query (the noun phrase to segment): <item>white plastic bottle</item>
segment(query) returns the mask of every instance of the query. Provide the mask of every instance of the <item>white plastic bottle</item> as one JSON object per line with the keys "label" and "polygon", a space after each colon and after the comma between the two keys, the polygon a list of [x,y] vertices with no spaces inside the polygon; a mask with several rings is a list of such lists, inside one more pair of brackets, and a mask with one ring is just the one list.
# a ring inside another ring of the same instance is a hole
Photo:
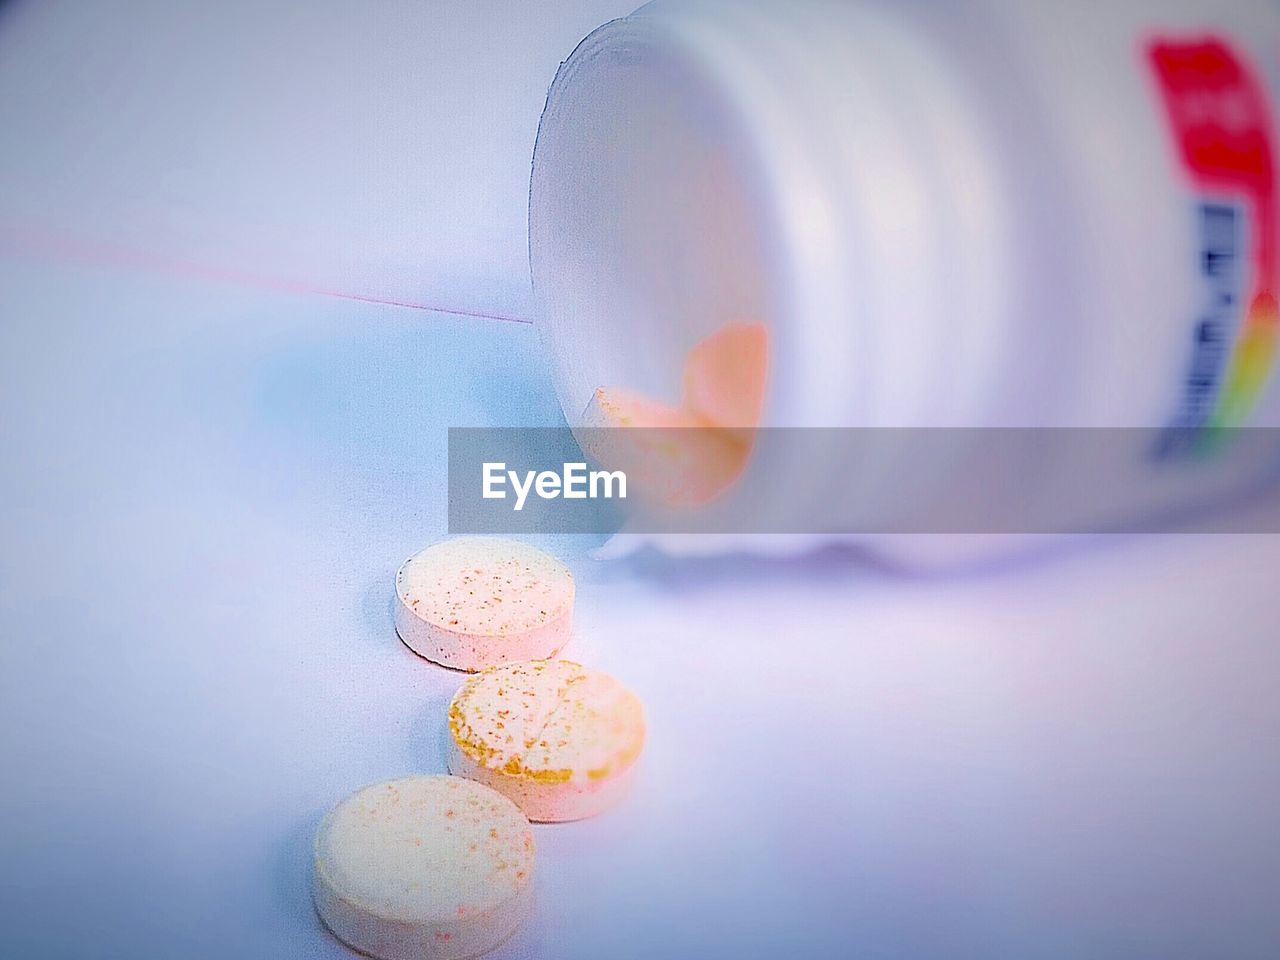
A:
{"label": "white plastic bottle", "polygon": [[[530,206],[530,252],[535,292],[562,402],[571,424],[600,384],[616,384],[662,396],[678,394],[681,359],[696,341],[727,323],[749,319],[767,323],[773,347],[764,426],[973,427],[1213,427],[1280,425],[1280,388],[1271,371],[1276,344],[1276,109],[1280,88],[1280,5],[1259,0],[1137,2],[806,0],[660,0],[589,35],[562,66],[549,95],[534,154]],[[1161,468],[1146,449],[1133,451],[1135,478]]]}

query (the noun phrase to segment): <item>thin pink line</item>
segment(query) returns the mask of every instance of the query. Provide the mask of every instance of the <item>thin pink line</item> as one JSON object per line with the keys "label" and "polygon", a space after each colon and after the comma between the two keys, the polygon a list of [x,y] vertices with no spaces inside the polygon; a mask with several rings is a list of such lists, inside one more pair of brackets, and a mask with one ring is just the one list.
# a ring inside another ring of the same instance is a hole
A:
{"label": "thin pink line", "polygon": [[202,264],[115,245],[95,242],[75,237],[34,230],[15,231],[1,230],[0,245],[21,253],[52,256],[57,259],[103,266],[114,266],[176,277],[183,277],[302,294],[472,318],[529,325],[532,321],[526,318],[321,288],[292,280]]}

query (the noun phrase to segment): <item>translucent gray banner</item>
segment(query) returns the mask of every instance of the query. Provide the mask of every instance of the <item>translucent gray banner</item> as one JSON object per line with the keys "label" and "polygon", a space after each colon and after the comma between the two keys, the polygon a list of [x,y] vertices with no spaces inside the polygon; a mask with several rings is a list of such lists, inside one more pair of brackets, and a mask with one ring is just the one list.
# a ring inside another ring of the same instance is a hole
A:
{"label": "translucent gray banner", "polygon": [[715,534],[1080,533],[1174,531],[1280,533],[1280,428],[1178,431],[1135,429],[763,429],[746,434],[714,428],[608,428],[454,428],[449,431],[449,528],[451,533],[612,533],[624,527],[631,532]]}

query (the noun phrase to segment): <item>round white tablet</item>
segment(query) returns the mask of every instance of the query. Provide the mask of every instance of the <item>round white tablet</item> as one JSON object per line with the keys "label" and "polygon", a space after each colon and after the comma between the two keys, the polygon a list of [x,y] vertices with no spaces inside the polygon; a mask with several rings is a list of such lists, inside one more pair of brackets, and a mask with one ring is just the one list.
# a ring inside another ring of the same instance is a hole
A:
{"label": "round white tablet", "polygon": [[316,836],[313,896],[317,911],[328,928],[347,945],[381,960],[461,960],[490,950],[512,934],[531,906],[534,844],[528,821],[510,800],[479,784],[449,776],[417,776],[366,786],[335,806],[325,818]]}
{"label": "round white tablet", "polygon": [[397,574],[396,630],[403,642],[419,655],[451,668],[473,671],[504,662],[554,657],[570,638],[575,589],[571,572],[556,559],[523,542],[496,538],[460,538],[439,542],[408,559]]}
{"label": "round white tablet", "polygon": [[571,821],[592,816],[615,802],[626,788],[645,740],[644,714],[640,701],[615,678],[569,661],[557,660],[507,664],[486,670],[466,680],[449,707],[449,769],[455,774],[479,781],[510,797],[532,821]]}

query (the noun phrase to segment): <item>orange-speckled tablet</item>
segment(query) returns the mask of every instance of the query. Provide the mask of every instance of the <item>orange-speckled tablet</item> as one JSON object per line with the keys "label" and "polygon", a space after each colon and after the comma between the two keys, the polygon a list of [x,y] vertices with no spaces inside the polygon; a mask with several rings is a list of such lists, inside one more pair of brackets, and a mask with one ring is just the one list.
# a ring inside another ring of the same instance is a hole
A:
{"label": "orange-speckled tablet", "polygon": [[446,540],[425,549],[407,560],[397,575],[396,630],[403,642],[422,657],[452,668],[473,671],[504,662],[554,657],[570,638],[575,590],[572,574],[560,561],[523,542],[498,538],[474,537]]}
{"label": "orange-speckled tablet", "polygon": [[532,894],[534,844],[529,822],[511,801],[480,784],[448,776],[417,776],[366,786],[335,806],[321,824],[315,842],[313,897],[319,916],[339,939],[356,949],[381,960],[460,960],[488,951],[510,937],[528,911]]}
{"label": "orange-speckled tablet", "polygon": [[645,740],[645,723],[641,702],[614,677],[569,661],[557,660],[506,664],[486,670],[465,681],[448,708],[450,732],[449,767],[452,773],[484,783],[511,798],[532,821],[572,821],[594,815],[613,803],[627,786]]}
{"label": "orange-speckled tablet", "polygon": [[767,327],[756,322],[726,325],[695,345],[685,360],[683,407],[720,426],[732,428],[753,428],[759,425],[764,406],[768,365],[769,340]]}

